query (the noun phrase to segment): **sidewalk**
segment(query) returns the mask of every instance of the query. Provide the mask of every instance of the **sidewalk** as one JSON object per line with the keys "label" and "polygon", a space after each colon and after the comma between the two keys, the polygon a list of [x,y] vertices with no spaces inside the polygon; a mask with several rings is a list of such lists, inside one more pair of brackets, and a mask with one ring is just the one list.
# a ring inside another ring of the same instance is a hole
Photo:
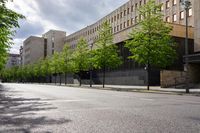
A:
{"label": "sidewalk", "polygon": [[[147,93],[151,93],[166,94],[183,95],[191,95],[200,96],[200,88],[194,88],[190,89],[190,93],[188,94],[184,93],[187,91],[185,89],[173,88],[162,88],[159,86],[150,86],[150,90],[148,92],[147,87],[148,86],[135,86],[119,85],[105,85],[105,88],[101,87],[103,86],[99,84],[100,85],[92,85],[92,87],[90,87],[90,85],[86,84],[88,85],[83,84],[82,86],[79,86],[79,84],[67,84],[66,86],[71,87],[77,87],[89,89],[95,89],[106,90],[121,91],[136,92]],[[44,83],[47,85],[55,85],[54,83]],[[66,85],[63,83],[62,82],[61,86],[65,86]],[[59,83],[55,84],[59,86],[60,85]]]}
{"label": "sidewalk", "polygon": [[[186,90],[186,89],[170,88],[162,88],[159,86],[150,86],[150,90],[148,92],[147,87],[148,86],[134,86],[118,85],[105,85],[105,88],[102,87],[102,85],[92,85],[92,86],[91,90],[92,88],[99,89],[108,90],[125,91],[139,92],[154,93],[159,93],[172,94],[176,93],[177,94],[185,94]],[[196,94],[200,95],[200,88],[192,88],[191,90],[190,88],[190,93],[192,94]],[[79,87],[79,85],[77,84],[68,84],[67,86],[75,87]],[[85,88],[90,88],[90,86],[88,85],[83,85],[80,87]],[[62,85],[64,85],[63,83]]]}

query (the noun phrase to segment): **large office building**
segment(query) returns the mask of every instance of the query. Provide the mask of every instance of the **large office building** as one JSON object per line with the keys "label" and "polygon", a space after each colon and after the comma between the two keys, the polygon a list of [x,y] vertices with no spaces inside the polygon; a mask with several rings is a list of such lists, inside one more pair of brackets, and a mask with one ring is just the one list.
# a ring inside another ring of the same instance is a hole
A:
{"label": "large office building", "polygon": [[[127,58],[131,53],[124,47],[124,41],[129,39],[129,34],[132,30],[137,24],[142,17],[140,15],[137,10],[140,6],[144,5],[149,0],[129,0],[129,1],[109,14],[93,24],[86,27],[66,37],[66,42],[70,44],[71,48],[76,48],[77,43],[80,37],[84,37],[87,41],[89,45],[94,44],[98,37],[98,30],[101,26],[103,22],[107,21],[111,24],[114,37],[114,42],[119,48],[120,54],[123,58],[123,64],[116,70],[107,70],[107,84],[143,85],[146,84],[146,73],[143,66],[136,63],[132,61]],[[179,75],[184,75],[182,71],[183,71],[184,67],[183,56],[186,53],[184,52],[185,34],[186,12],[183,4],[183,0],[156,0],[157,3],[162,3],[161,11],[163,12],[163,20],[167,22],[174,27],[171,35],[178,44],[177,52],[178,54],[178,58],[172,66],[167,69],[172,70],[177,70],[174,72],[170,72],[166,71],[161,73],[159,69],[152,70],[151,83],[153,85],[160,85],[160,78],[162,78],[162,85],[165,82],[170,82],[174,81],[174,78],[179,78]],[[200,51],[200,28],[199,30],[200,24],[200,16],[198,12],[200,8],[200,1],[197,1],[191,0],[191,5],[192,5],[189,9],[188,19],[189,23],[189,53],[191,54],[195,52]],[[98,83],[101,82],[102,73],[99,71],[93,75],[94,79],[94,82]]]}
{"label": "large office building", "polygon": [[47,56],[51,56],[55,53],[53,52],[58,52],[62,51],[63,46],[64,46],[66,34],[67,33],[63,31],[51,30],[50,30],[41,37],[31,36],[24,41],[23,46],[21,46],[20,51],[20,55],[21,65],[33,64],[37,62],[38,60],[43,59]]}
{"label": "large office building", "polygon": [[[34,39],[30,41],[31,38],[27,39],[24,43],[22,50],[23,60],[24,64],[30,63],[30,59],[34,64],[34,59],[44,58],[49,55],[50,56],[56,51],[61,51],[65,43],[69,44],[72,49],[75,49],[80,38],[83,37],[87,40],[88,44],[92,46],[91,44],[95,45],[95,42],[98,38],[98,31],[101,27],[104,21],[108,21],[112,27],[112,31],[114,36],[113,41],[118,47],[120,52],[119,53],[123,58],[123,63],[118,69],[112,70],[107,68],[106,79],[106,84],[113,84],[136,85],[142,85],[146,84],[147,80],[146,75],[146,71],[143,66],[127,58],[131,54],[128,49],[124,47],[125,41],[129,38],[129,34],[142,18],[138,12],[138,8],[142,6],[148,2],[148,0],[129,0],[129,1],[104,17],[96,22],[74,33],[67,36],[65,32],[52,30],[46,33],[40,38],[38,44],[33,43]],[[171,35],[178,45],[177,49],[178,57],[174,64],[166,69],[169,71],[161,71],[156,68],[151,70],[151,79],[150,84],[155,85],[173,83],[175,78],[178,79],[184,75],[184,60],[183,56],[185,53],[184,49],[185,41],[185,36],[186,12],[183,4],[181,3],[185,0],[156,0],[157,3],[162,3],[161,11],[163,12],[163,20],[169,23],[173,28]],[[188,19],[189,21],[189,54],[194,54],[190,57],[196,58],[196,53],[200,52],[200,16],[199,12],[200,8],[200,0],[190,0],[192,5],[189,9]],[[102,71],[93,71],[93,82],[97,84],[102,82]],[[28,46],[29,43],[38,49],[38,54],[36,53],[27,52]],[[198,73],[199,64],[197,62],[197,68],[195,65],[195,69],[191,69],[191,73]],[[86,73],[82,78],[86,80],[89,78]],[[198,76],[190,76],[197,79]],[[39,44],[39,47],[36,46]]]}

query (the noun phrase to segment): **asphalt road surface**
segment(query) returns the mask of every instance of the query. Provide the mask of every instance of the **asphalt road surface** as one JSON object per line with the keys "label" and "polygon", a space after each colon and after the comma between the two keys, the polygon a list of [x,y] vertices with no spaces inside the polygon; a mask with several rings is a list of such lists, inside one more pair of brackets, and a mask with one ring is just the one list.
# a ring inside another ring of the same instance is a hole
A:
{"label": "asphalt road surface", "polygon": [[21,133],[200,133],[200,97],[190,96],[183,96],[145,93],[123,92],[112,91],[91,89],[75,88],[45,85],[21,84],[2,84],[0,88],[0,133],[13,133],[17,132]]}

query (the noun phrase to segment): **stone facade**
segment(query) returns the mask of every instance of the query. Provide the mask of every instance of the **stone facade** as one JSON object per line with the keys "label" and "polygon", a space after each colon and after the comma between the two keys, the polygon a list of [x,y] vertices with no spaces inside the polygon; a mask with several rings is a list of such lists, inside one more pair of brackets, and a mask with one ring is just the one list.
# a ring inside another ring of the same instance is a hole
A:
{"label": "stone facade", "polygon": [[[144,5],[148,0],[129,0],[129,1],[120,7],[98,21],[93,24],[86,27],[66,37],[66,42],[70,44],[71,48],[75,48],[80,37],[84,37],[88,42],[90,45],[90,43],[94,43],[97,38],[98,40],[98,30],[101,26],[103,22],[107,21],[111,24],[112,28],[112,31],[114,35],[114,43],[118,43],[128,39],[128,35],[137,24],[140,18],[141,19],[142,19],[137,10],[140,6]],[[180,1],[181,0],[157,0],[158,3],[162,3],[162,11],[164,16],[163,19],[176,27],[182,31],[177,33],[177,29],[174,29],[173,34],[174,32],[173,36],[180,37],[180,34],[182,34],[181,37],[185,37],[185,27],[184,29],[185,21],[185,14],[184,7]],[[193,30],[192,27],[194,27],[194,15],[192,14],[194,9],[192,7],[190,10],[189,25],[191,29],[190,30],[190,34],[193,34]],[[193,35],[190,35],[190,38],[193,38]],[[194,4],[193,0],[192,1]]]}
{"label": "stone facade", "polygon": [[54,52],[61,52],[65,43],[64,43],[66,36],[66,32],[62,31],[52,30],[48,31],[47,33],[43,34],[43,38],[44,38],[48,41],[46,42],[47,44],[47,51],[46,49],[47,53],[47,56],[50,56],[54,54]]}
{"label": "stone facade", "polygon": [[44,57],[44,38],[41,37],[31,36],[25,40],[23,44],[23,54],[22,54],[23,56],[22,59],[23,57],[22,61],[23,59],[22,63],[23,61],[22,65],[33,64],[39,60],[39,59],[43,59]]}
{"label": "stone facade", "polygon": [[194,44],[195,43],[194,47],[195,45],[195,52],[199,52],[200,50],[200,1],[198,0],[196,0],[194,4],[193,3],[194,7],[194,14],[195,18],[194,16],[195,26],[195,30],[194,31],[195,35],[195,39],[193,40],[195,40]]}
{"label": "stone facade", "polygon": [[33,64],[39,60],[39,59],[43,59],[47,56],[51,56],[55,53],[53,52],[61,52],[65,43],[66,34],[67,33],[63,31],[51,30],[50,30],[41,37],[31,36],[24,41],[23,45],[24,46],[20,48],[21,63],[22,65]]}

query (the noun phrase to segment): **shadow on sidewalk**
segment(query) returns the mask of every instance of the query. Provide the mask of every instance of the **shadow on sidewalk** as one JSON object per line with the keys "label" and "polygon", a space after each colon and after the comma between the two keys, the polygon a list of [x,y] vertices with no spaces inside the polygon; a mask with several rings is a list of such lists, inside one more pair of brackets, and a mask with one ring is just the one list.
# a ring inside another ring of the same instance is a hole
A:
{"label": "shadow on sidewalk", "polygon": [[[30,133],[33,129],[47,125],[47,126],[65,124],[71,122],[71,120],[65,119],[53,119],[49,118],[46,116],[37,116],[36,112],[43,111],[47,111],[57,109],[56,107],[52,107],[52,105],[50,104],[39,98],[28,98],[16,97],[12,94],[16,94],[20,92],[14,91],[11,90],[13,89],[5,88],[1,85],[0,86],[0,132],[19,132]],[[50,133],[50,131],[45,131],[46,133]]]}

